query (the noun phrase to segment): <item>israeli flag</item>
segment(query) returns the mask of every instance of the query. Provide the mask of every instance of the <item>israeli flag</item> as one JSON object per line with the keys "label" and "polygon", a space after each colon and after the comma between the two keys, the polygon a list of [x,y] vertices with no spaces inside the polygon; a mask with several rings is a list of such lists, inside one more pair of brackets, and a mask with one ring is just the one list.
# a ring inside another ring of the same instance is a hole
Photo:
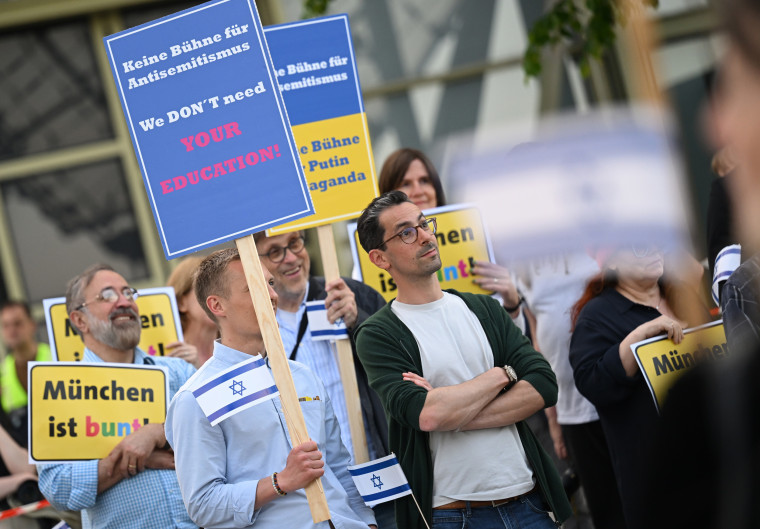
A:
{"label": "israeli flag", "polygon": [[391,454],[385,457],[359,465],[349,466],[348,469],[357,488],[364,501],[369,507],[373,507],[377,504],[393,500],[412,493],[405,476],[395,455]]}
{"label": "israeli flag", "polygon": [[741,264],[741,245],[737,244],[733,244],[725,247],[720,251],[716,257],[711,291],[713,300],[717,306],[720,306],[720,294],[719,289],[721,282],[726,281],[730,276]]}
{"label": "israeli flag", "polygon": [[341,318],[334,323],[330,323],[327,317],[327,310],[324,300],[306,301],[306,309],[312,340],[316,341],[321,340],[332,340],[344,338],[348,338],[348,331],[345,323]]}
{"label": "israeli flag", "polygon": [[250,359],[235,365],[219,374],[214,378],[192,392],[201,408],[213,426],[225,419],[241,411],[271,399],[279,394],[271,373],[267,367],[265,361],[259,354]]}

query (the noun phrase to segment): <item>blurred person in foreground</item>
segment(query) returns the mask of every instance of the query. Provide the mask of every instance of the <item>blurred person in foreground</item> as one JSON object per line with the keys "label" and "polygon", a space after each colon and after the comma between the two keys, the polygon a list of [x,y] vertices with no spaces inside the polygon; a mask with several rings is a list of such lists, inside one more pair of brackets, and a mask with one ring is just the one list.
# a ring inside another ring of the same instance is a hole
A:
{"label": "blurred person in foreground", "polygon": [[589,281],[581,297],[573,308],[573,332],[570,345],[570,359],[577,388],[596,407],[607,442],[628,529],[647,529],[637,500],[645,483],[646,468],[658,417],[653,398],[635,360],[631,345],[643,340],[665,334],[677,344],[682,341],[684,328],[703,323],[710,318],[706,309],[700,310],[699,296],[684,284],[661,282],[665,269],[664,253],[657,248],[649,246],[598,249],[595,256],[602,270]]}
{"label": "blurred person in foreground", "polygon": [[[647,489],[648,496],[641,505],[651,514],[650,528],[666,528],[747,529],[757,527],[757,500],[760,495],[760,421],[757,410],[760,399],[760,348],[752,342],[730,350],[729,360],[701,366],[689,373],[672,388],[664,408],[661,427],[650,465],[659,471],[650,478]],[[712,114],[717,144],[731,146],[737,166],[727,187],[735,213],[734,224],[743,253],[754,255],[760,250],[760,63],[760,0],[726,0],[722,4],[728,46],[719,73],[719,83]],[[736,287],[737,314],[750,314],[747,325],[757,325],[756,303],[760,296],[758,265],[756,254],[728,278]],[[726,319],[727,339],[733,332]],[[725,303],[728,292],[726,283],[723,294]],[[736,276],[743,267],[748,273]]]}
{"label": "blurred person in foreground", "polygon": [[198,302],[193,289],[195,274],[202,259],[201,257],[192,256],[183,259],[170,275],[167,281],[167,285],[174,288],[183,332],[184,342],[174,342],[166,345],[166,356],[180,357],[191,363],[197,368],[204,364],[211,356],[213,352],[214,341],[218,334],[217,326],[208,316]]}

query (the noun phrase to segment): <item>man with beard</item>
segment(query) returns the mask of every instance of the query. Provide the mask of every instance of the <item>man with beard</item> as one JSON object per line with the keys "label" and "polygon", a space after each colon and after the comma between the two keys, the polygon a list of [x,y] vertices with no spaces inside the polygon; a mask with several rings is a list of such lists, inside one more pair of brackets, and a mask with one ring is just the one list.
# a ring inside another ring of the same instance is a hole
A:
{"label": "man with beard", "polygon": [[557,402],[557,381],[548,363],[531,345],[499,303],[490,297],[441,289],[436,272],[442,267],[436,239],[436,218],[426,218],[402,191],[390,191],[373,200],[358,219],[359,241],[375,265],[389,273],[398,287],[398,297],[368,319],[355,332],[358,352],[372,386],[381,398],[388,416],[390,449],[395,452],[427,522],[423,520],[410,496],[396,500],[396,520],[398,527],[420,529],[427,527],[508,527],[555,528],[549,510],[560,523],[572,512],[556,469],[523,420],[537,411]]}
{"label": "man with beard", "polygon": [[[163,424],[146,424],[125,437],[104,459],[65,464],[38,465],[40,490],[56,508],[81,511],[85,527],[102,528],[162,527],[195,528],[183,505],[174,465],[174,457],[166,442]],[[72,326],[82,338],[85,346],[83,362],[105,362],[142,365],[151,364],[167,366],[169,375],[169,401],[195,371],[191,364],[177,358],[151,357],[137,347],[140,339],[141,323],[135,299],[138,292],[108,265],[94,265],[70,281],[66,293],[66,306]]]}

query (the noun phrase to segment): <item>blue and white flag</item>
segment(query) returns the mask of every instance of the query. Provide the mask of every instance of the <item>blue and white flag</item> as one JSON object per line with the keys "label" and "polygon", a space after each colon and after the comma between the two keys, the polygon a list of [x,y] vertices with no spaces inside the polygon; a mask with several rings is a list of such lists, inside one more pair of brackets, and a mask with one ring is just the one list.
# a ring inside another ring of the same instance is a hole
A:
{"label": "blue and white flag", "polygon": [[324,300],[306,301],[306,309],[312,340],[333,340],[343,338],[348,338],[348,331],[345,323],[342,318],[338,320],[334,323],[330,323],[327,317],[327,310]]}
{"label": "blue and white flag", "polygon": [[250,359],[235,365],[219,374],[214,378],[192,392],[212,426],[241,411],[271,399],[279,394],[271,373],[264,360],[259,354]]}
{"label": "blue and white flag", "polygon": [[393,500],[413,493],[395,455],[392,454],[360,465],[349,466],[348,469],[357,488],[362,498],[369,507],[373,507],[377,504]]}

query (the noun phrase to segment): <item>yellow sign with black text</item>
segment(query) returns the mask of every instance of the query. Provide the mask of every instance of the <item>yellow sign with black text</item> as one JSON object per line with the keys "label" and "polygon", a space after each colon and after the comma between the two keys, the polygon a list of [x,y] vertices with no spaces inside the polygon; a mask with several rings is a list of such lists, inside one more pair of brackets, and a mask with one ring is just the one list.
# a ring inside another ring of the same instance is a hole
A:
{"label": "yellow sign with black text", "polygon": [[[455,289],[459,291],[483,294],[493,294],[483,289],[472,281],[474,277],[471,271],[474,261],[493,261],[493,254],[487,231],[477,208],[465,205],[453,205],[424,210],[426,218],[435,217],[437,224],[436,236],[442,264],[437,274],[442,287]],[[370,261],[369,256],[360,246],[355,222],[348,226],[355,266],[361,274],[361,280],[379,292],[388,302],[396,297],[397,286],[387,272],[377,267]]]}
{"label": "yellow sign with black text", "polygon": [[65,462],[105,458],[125,436],[150,423],[164,424],[167,409],[168,373],[165,367],[154,365],[140,365],[105,363],[63,362],[31,362],[28,367],[29,393],[29,458],[31,462]]}
{"label": "yellow sign with black text", "polygon": [[668,392],[675,382],[686,372],[699,363],[729,356],[722,320],[684,331],[684,338],[681,343],[677,345],[665,336],[652,338],[632,345],[631,349],[647,384],[653,396],[657,408],[660,412]]}
{"label": "yellow sign with black text", "polygon": [[378,193],[370,141],[365,112],[292,126],[316,214],[266,230],[268,236],[277,235],[288,232],[325,225],[358,217],[366,206]]}
{"label": "yellow sign with black text", "polygon": [[[182,332],[174,289],[170,287],[142,289],[136,299],[141,321],[141,338],[138,346],[150,356],[164,356],[167,344],[183,340]],[[53,359],[60,361],[81,361],[83,357],[84,344],[71,325],[65,306],[65,297],[45,299],[43,303],[47,326],[49,342]]]}

